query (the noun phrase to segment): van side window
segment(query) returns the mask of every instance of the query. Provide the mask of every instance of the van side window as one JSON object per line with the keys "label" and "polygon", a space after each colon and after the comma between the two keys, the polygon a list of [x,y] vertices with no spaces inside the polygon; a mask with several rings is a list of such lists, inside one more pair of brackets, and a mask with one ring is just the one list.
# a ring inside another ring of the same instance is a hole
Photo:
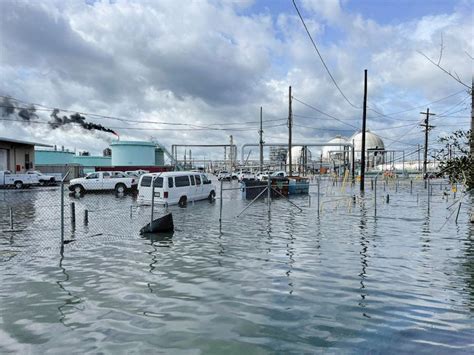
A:
{"label": "van side window", "polygon": [[194,187],[195,183],[195,179],[193,175],[190,175],[191,185],[193,185]]}
{"label": "van side window", "polygon": [[178,187],[190,186],[189,177],[187,176],[176,176],[175,179],[175,186]]}
{"label": "van side window", "polygon": [[161,188],[163,187],[163,179],[164,181],[163,177],[158,177],[154,178],[154,187]]}
{"label": "van side window", "polygon": [[145,187],[149,187],[151,186],[151,182],[152,178],[151,176],[144,176],[141,181],[141,186]]}
{"label": "van side window", "polygon": [[201,175],[202,177],[203,184],[207,184],[210,183],[210,182],[207,177],[206,175]]}
{"label": "van side window", "polygon": [[173,188],[173,177],[168,177],[168,186],[169,188]]}
{"label": "van side window", "polygon": [[201,185],[201,179],[199,175],[195,175],[196,185]]}

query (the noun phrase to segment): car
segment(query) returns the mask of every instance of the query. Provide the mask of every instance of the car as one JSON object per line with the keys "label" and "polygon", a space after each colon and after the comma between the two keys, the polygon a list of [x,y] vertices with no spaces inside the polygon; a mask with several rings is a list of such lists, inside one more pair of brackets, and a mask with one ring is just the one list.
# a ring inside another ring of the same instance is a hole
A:
{"label": "car", "polygon": [[248,180],[255,180],[256,178],[255,174],[254,174],[250,171],[246,170],[242,170],[239,175],[238,178],[239,181]]}
{"label": "car", "polygon": [[157,204],[170,205],[177,204],[184,207],[188,202],[208,199],[214,201],[216,194],[216,189],[206,174],[188,171],[181,172],[169,172],[145,174],[141,176],[138,186],[138,196],[137,201],[141,204],[150,203],[152,200],[152,191],[154,188],[154,195],[153,202]]}
{"label": "car", "polygon": [[222,180],[230,180],[231,178],[231,174],[227,171],[220,171],[218,175],[217,176],[217,177],[219,181]]}
{"label": "car", "polygon": [[100,191],[113,190],[117,193],[124,193],[128,190],[136,189],[138,183],[138,179],[133,177],[127,177],[123,172],[113,171],[104,171],[102,172],[93,172],[88,174],[84,177],[70,180],[69,190],[77,194],[82,194],[89,191]]}
{"label": "car", "polygon": [[55,176],[49,175],[44,174],[39,171],[35,170],[31,170],[33,171],[27,171],[26,174],[34,175],[37,176],[39,185],[41,186],[48,185],[53,185],[56,183],[56,179]]}
{"label": "car", "polygon": [[274,172],[269,176],[274,177],[286,177],[288,176],[286,172],[284,171],[278,171]]}
{"label": "car", "polygon": [[268,177],[270,174],[270,172],[268,171],[263,171],[265,172],[260,172],[256,175],[256,179],[260,181],[268,181]]}

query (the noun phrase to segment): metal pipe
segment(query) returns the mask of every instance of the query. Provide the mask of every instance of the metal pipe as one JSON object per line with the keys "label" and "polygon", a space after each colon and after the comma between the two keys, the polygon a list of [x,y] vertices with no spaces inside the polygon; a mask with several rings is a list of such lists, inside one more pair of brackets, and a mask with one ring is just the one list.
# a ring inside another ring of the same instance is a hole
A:
{"label": "metal pipe", "polygon": [[88,225],[88,210],[86,210],[88,209],[84,210],[84,225]]}
{"label": "metal pipe", "polygon": [[9,210],[10,222],[10,229],[13,230],[13,210],[12,206]]}
{"label": "metal pipe", "polygon": [[[350,143],[294,143],[293,141],[292,145],[295,146],[300,146],[321,147],[326,146],[343,147],[347,146],[348,147],[352,147],[354,146]],[[248,147],[258,147],[261,145],[259,144],[251,143],[247,143],[243,145],[242,144],[241,153],[241,158],[242,164],[244,164],[245,158],[245,148]],[[261,146],[269,146],[267,147],[276,146],[282,146],[287,147],[289,143],[265,143]],[[215,146],[213,145],[209,145],[210,146]],[[208,145],[204,145],[207,147]]]}

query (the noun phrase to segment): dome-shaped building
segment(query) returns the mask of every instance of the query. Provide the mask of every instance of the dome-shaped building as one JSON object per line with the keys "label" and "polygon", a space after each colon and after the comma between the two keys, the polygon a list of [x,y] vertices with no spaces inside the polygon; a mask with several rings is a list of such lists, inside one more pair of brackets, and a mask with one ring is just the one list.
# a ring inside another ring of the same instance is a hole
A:
{"label": "dome-shaped building", "polygon": [[324,146],[322,149],[322,158],[324,161],[339,160],[343,160],[344,158],[344,147],[343,145],[337,146],[333,146],[332,144],[342,144],[347,143],[347,138],[346,138],[339,135],[329,141],[328,144],[331,144],[331,145]]}
{"label": "dome-shaped building", "polygon": [[[291,150],[292,159],[292,163],[295,167],[299,165],[304,164],[303,160],[305,159],[304,154],[305,150],[306,152],[306,159],[308,163],[311,159],[311,152],[307,147],[297,146],[293,146]],[[289,155],[287,155],[286,163],[289,164]]]}
{"label": "dome-shaped building", "polygon": [[[383,140],[377,135],[373,133],[366,129],[366,141],[365,145],[366,153],[366,159],[368,166],[374,166],[383,163],[384,159],[384,151],[385,149]],[[355,154],[355,158],[356,162],[360,161],[361,157],[362,149],[362,132],[358,132],[348,139],[348,143],[354,143]]]}

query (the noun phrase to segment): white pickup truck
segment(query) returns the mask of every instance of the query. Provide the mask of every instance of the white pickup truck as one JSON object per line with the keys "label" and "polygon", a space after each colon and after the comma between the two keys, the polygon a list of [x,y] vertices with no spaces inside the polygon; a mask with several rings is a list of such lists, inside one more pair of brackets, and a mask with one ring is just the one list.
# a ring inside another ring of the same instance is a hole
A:
{"label": "white pickup truck", "polygon": [[39,183],[38,177],[36,175],[26,174],[14,174],[7,170],[3,171],[0,171],[0,187],[14,187],[17,189],[26,188],[32,185],[35,185]]}
{"label": "white pickup truck", "polygon": [[90,191],[115,190],[116,193],[123,193],[127,190],[134,189],[138,186],[138,179],[133,177],[128,177],[123,173],[114,171],[110,172],[104,171],[106,172],[95,172],[87,174],[85,177],[70,180],[69,190],[75,193],[80,194]]}
{"label": "white pickup truck", "polygon": [[56,183],[56,179],[54,176],[50,175],[46,175],[42,173],[39,171],[29,171],[25,174],[33,175],[37,176],[39,183],[40,186],[47,185],[53,185]]}

